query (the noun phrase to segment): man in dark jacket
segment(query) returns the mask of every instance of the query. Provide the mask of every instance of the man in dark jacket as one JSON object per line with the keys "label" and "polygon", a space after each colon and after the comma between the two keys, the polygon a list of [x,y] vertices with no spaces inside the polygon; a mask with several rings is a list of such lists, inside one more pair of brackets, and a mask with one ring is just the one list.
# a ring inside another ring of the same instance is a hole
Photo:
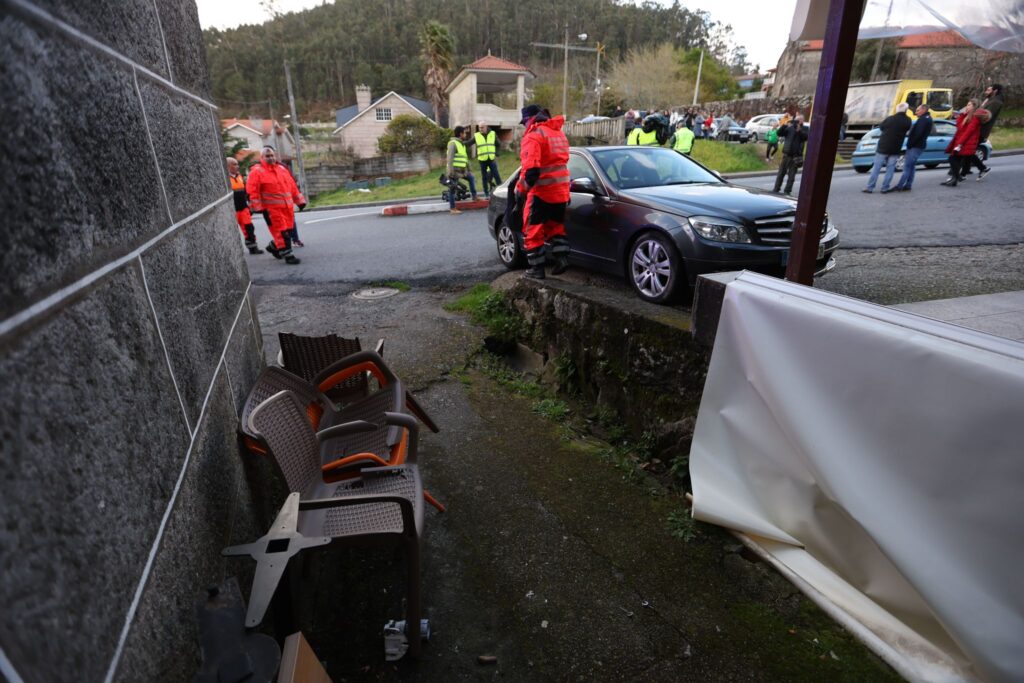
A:
{"label": "man in dark jacket", "polygon": [[988,110],[991,115],[989,121],[983,124],[981,128],[979,142],[983,142],[987,141],[1003,105],[1002,85],[994,84],[985,89],[980,108]]}
{"label": "man in dark jacket", "polygon": [[792,121],[780,127],[777,132],[779,137],[784,139],[781,164],[775,182],[773,191],[778,193],[787,174],[788,178],[785,189],[786,194],[792,193],[796,172],[803,162],[804,147],[808,138],[808,132],[804,124],[804,118],[798,114]]}
{"label": "man in dark jacket", "polygon": [[892,181],[897,161],[902,151],[902,144],[912,123],[906,112],[908,108],[907,102],[898,104],[896,113],[886,118],[880,126],[881,134],[877,144],[872,170],[866,187],[863,192],[872,193],[882,166],[885,165],[886,171],[881,190],[883,194],[890,192],[890,185]]}
{"label": "man in dark jacket", "polygon": [[907,135],[907,145],[904,162],[903,172],[894,190],[899,191],[911,191],[915,174],[916,162],[927,146],[927,140],[932,128],[932,120],[928,105],[920,105],[915,111],[916,118]]}

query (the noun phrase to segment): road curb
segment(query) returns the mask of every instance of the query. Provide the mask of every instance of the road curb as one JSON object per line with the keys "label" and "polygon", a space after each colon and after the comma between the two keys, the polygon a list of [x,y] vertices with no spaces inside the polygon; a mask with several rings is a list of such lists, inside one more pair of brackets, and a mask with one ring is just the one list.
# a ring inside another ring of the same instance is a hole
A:
{"label": "road curb", "polygon": [[[435,204],[410,204],[385,206],[380,213],[381,216],[397,216],[417,214],[438,213],[449,211],[449,205],[445,203],[437,203]],[[477,210],[487,208],[489,202],[485,199],[457,202],[455,207],[460,210]]]}
{"label": "road curb", "polygon": [[412,203],[429,201],[435,199],[439,195],[435,194],[426,196],[380,200],[347,204],[333,205],[329,205],[307,208],[305,212],[312,212],[338,210],[354,208],[368,208],[393,205],[397,202],[408,203]]}

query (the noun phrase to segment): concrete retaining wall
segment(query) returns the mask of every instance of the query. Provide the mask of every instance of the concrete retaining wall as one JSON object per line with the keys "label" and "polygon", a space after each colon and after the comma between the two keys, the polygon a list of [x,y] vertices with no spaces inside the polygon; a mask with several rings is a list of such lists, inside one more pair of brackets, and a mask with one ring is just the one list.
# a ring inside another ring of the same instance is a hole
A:
{"label": "concrete retaining wall", "polygon": [[393,154],[356,160],[351,164],[338,166],[326,165],[307,167],[306,174],[309,195],[312,196],[339,188],[347,182],[354,179],[370,179],[382,176],[399,177],[423,173],[443,163],[445,158],[441,152],[423,152],[411,154]]}
{"label": "concrete retaining wall", "polygon": [[737,100],[708,102],[700,104],[699,108],[703,111],[712,111],[720,113],[731,112],[735,118],[745,120],[761,114],[776,114],[789,111],[797,110],[805,115],[809,114],[812,96],[803,96],[801,97],[765,98],[753,100]]}
{"label": "concrete retaining wall", "polygon": [[206,586],[219,583],[227,572],[219,549],[258,536],[264,524],[255,517],[235,438],[238,411],[262,363],[261,337],[250,290],[250,279],[232,209],[196,10],[192,2],[17,0],[0,7],[0,115],[6,130],[0,141],[4,249],[0,250],[0,452],[0,673],[10,681],[191,681],[200,657],[193,605]]}

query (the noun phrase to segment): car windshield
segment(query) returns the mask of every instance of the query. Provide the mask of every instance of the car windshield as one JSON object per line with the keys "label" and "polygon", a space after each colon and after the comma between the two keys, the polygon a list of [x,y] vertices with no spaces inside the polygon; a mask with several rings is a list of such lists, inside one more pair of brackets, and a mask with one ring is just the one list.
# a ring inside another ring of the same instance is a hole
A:
{"label": "car windshield", "polygon": [[688,158],[672,150],[660,148],[647,148],[639,147],[634,149],[616,149],[593,151],[592,154],[605,174],[617,188],[622,189],[681,184],[712,183],[721,182],[718,178]]}

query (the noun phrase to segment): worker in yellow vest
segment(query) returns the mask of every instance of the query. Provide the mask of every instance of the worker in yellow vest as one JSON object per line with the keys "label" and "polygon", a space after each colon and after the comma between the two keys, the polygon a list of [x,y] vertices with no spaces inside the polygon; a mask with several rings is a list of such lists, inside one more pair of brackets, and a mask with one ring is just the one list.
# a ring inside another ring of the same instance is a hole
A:
{"label": "worker in yellow vest", "polygon": [[654,146],[659,146],[657,125],[653,117],[649,115],[645,118],[641,127],[637,127],[632,130],[627,138],[627,145]]}
{"label": "worker in yellow vest", "polygon": [[446,160],[446,173],[450,189],[448,194],[451,214],[461,214],[460,210],[456,208],[456,195],[455,186],[460,178],[468,178],[472,199],[477,200],[477,194],[475,186],[475,178],[469,168],[469,157],[466,145],[469,137],[469,129],[462,126],[456,126],[453,131],[453,137],[448,141]]}
{"label": "worker in yellow vest", "polygon": [[486,122],[481,121],[478,125],[478,130],[474,136],[476,151],[476,157],[480,164],[483,193],[484,197],[488,197],[490,189],[495,188],[502,183],[496,159],[497,147],[496,131],[490,130]]}
{"label": "worker in yellow vest", "polygon": [[669,141],[669,146],[674,150],[684,155],[689,156],[695,140],[695,135],[692,130],[684,125],[680,124]]}

